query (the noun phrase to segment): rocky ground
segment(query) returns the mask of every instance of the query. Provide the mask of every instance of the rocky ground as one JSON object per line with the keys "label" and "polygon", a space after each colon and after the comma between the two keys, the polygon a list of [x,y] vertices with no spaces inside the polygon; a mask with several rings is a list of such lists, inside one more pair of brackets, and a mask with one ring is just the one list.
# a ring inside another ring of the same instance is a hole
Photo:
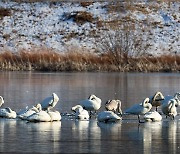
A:
{"label": "rocky ground", "polygon": [[[6,0],[0,0],[0,51],[9,50],[14,52],[23,49],[30,50],[34,48],[49,48],[59,52],[67,51],[67,48],[82,47],[92,51],[98,51],[98,44],[110,34],[112,35],[122,30],[127,31],[126,34],[133,34],[132,40],[135,42],[137,39],[142,41],[140,43],[149,54],[180,53],[180,45],[179,41],[180,31],[180,4],[178,0],[173,2],[161,1],[135,1],[126,2],[120,1],[116,2],[105,2],[61,2],[63,1],[55,2],[35,2],[31,3]],[[112,38],[110,41],[114,41]]]}

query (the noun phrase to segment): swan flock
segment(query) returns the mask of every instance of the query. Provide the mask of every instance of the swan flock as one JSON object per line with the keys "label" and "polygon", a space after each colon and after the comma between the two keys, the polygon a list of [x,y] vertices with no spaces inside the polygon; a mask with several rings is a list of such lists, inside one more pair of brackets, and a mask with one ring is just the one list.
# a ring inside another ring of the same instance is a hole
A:
{"label": "swan flock", "polygon": [[[141,115],[144,121],[162,121],[162,114],[166,116],[166,118],[170,117],[173,121],[177,115],[177,108],[180,104],[180,93],[175,93],[174,96],[164,96],[161,92],[157,91],[154,95],[149,97],[145,97],[140,103],[135,104],[128,108],[123,112],[121,108],[121,101],[114,99],[106,101],[104,105],[104,111],[98,112],[102,105],[102,100],[98,97],[96,95],[92,94],[86,99],[79,101],[79,103],[71,108],[72,114],[70,114],[76,118],[74,119],[81,120],[89,120],[94,115],[98,122],[116,122],[123,119],[123,116],[132,115],[136,115],[138,118],[138,122],[141,123]],[[46,98],[39,103],[31,107],[27,107],[17,112],[14,111],[9,107],[2,108],[6,104],[3,97],[0,95],[0,117],[3,118],[15,119],[16,118],[30,122],[48,122],[59,121],[61,120],[61,116],[60,112],[54,109],[58,102],[59,98],[56,93],[52,93],[52,95]],[[161,106],[161,112],[158,112],[160,109]]]}

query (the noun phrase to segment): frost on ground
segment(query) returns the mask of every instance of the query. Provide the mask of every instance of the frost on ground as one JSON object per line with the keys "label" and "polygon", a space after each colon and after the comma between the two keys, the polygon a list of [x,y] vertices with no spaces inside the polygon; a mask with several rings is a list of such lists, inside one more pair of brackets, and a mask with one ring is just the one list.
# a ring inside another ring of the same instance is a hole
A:
{"label": "frost on ground", "polygon": [[144,1],[131,3],[125,2],[50,2],[19,3],[12,1],[2,0],[0,3],[0,50],[18,51],[22,49],[28,49],[45,47],[60,52],[66,51],[68,47],[76,46],[82,48],[82,47],[92,51],[98,51],[98,45],[103,39],[107,37],[107,33],[115,31],[124,27],[127,27],[123,25],[128,25],[128,32],[132,32],[135,37],[131,38],[136,42],[136,38],[141,38],[141,44],[149,54],[179,53],[180,43],[179,44],[180,28],[180,14],[179,12],[180,6],[178,1],[174,2],[148,2]]}

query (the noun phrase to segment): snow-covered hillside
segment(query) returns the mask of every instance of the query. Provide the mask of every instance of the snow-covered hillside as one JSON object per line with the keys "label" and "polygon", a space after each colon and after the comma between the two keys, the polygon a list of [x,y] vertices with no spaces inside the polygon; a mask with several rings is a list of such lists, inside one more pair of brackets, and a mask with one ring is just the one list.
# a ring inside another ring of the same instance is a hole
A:
{"label": "snow-covered hillside", "polygon": [[107,31],[114,30],[113,26],[120,27],[119,21],[126,20],[134,24],[135,29],[134,34],[143,38],[143,44],[148,44],[147,52],[155,54],[162,53],[180,53],[180,43],[179,39],[180,33],[180,4],[178,1],[169,3],[163,2],[137,2],[131,3],[121,2],[117,3],[107,2],[91,2],[87,3],[75,2],[46,2],[24,3],[19,3],[11,1],[3,0],[0,3],[0,50],[2,51],[6,49],[13,51],[17,51],[21,49],[30,49],[38,47],[46,47],[58,51],[65,51],[69,47],[77,46],[81,48],[82,47],[94,50],[97,48],[96,43],[104,38]]}

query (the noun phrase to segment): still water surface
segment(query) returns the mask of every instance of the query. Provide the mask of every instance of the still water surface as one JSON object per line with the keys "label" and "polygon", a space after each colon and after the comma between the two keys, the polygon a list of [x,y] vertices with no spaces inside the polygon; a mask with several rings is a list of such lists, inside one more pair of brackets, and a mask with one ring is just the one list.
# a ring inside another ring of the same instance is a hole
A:
{"label": "still water surface", "polygon": [[[151,122],[144,123],[139,125],[137,121],[137,117],[131,116],[124,117],[122,121],[115,123],[106,124],[102,123],[98,123],[95,117],[88,121],[76,121],[73,117],[63,116],[61,122],[45,123],[29,123],[17,119],[13,120],[5,119],[0,119],[0,152],[21,152],[56,153],[165,153],[176,153],[180,152],[180,116],[176,116],[176,120],[172,121],[163,117],[163,121],[151,123]],[[0,95],[4,97],[5,101],[4,107],[10,107],[17,112],[27,106],[31,106],[40,102],[45,98],[49,96],[54,92],[59,96],[60,100],[55,108],[62,113],[71,113],[71,107],[77,104],[80,100],[85,99],[91,94],[95,94],[102,99],[102,106],[100,110],[104,110],[104,104],[109,99],[120,99],[122,102],[122,111],[135,103],[141,102],[145,97],[153,95],[156,91],[160,91],[165,95],[174,95],[174,93],[180,91],[180,75],[175,73],[146,73],[148,74],[140,73],[43,73],[21,72],[0,72]]]}

